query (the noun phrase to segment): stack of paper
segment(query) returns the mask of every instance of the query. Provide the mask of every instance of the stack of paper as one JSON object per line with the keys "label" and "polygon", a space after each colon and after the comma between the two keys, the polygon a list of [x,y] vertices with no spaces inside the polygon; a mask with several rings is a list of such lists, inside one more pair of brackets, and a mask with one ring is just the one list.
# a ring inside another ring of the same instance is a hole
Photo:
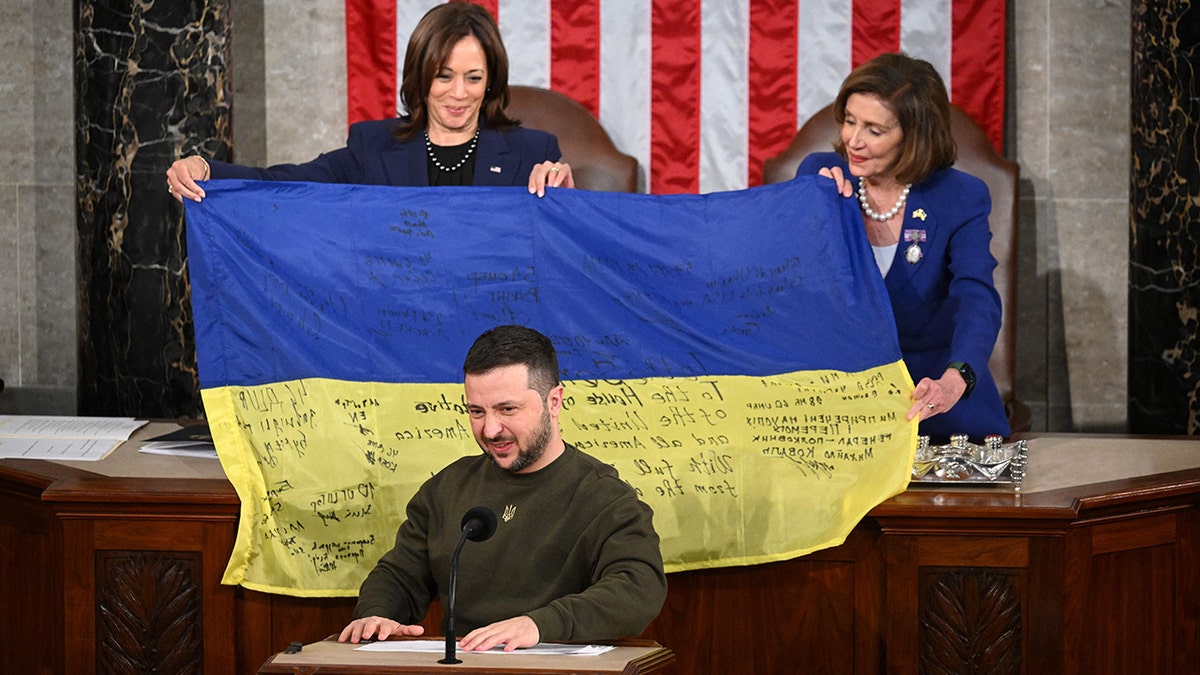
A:
{"label": "stack of paper", "polygon": [[[615,647],[603,645],[582,645],[539,643],[535,646],[508,652],[504,651],[503,644],[485,652],[470,652],[473,653],[520,654],[543,654],[566,655],[595,656],[611,650]],[[445,640],[398,640],[396,641],[383,641],[368,643],[356,649],[366,651],[413,652],[424,652],[437,653],[445,649]]]}
{"label": "stack of paper", "polygon": [[0,458],[9,458],[98,461],[130,437],[132,433],[147,422],[131,418],[0,415]]}

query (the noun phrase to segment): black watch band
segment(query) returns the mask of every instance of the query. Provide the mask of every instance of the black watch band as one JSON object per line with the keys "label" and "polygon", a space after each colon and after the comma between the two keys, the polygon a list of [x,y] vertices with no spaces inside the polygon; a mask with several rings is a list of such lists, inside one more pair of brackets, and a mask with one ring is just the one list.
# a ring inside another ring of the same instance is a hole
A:
{"label": "black watch band", "polygon": [[977,378],[974,370],[969,364],[959,361],[952,361],[945,367],[957,370],[963,378],[966,385],[962,398],[967,398],[972,392],[976,384]]}

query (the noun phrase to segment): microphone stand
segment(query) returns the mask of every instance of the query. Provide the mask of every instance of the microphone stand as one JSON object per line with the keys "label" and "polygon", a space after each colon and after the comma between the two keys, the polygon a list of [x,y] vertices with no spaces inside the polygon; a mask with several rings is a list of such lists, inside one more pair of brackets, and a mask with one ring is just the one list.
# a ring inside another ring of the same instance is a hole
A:
{"label": "microphone stand", "polygon": [[455,617],[456,591],[459,557],[464,544],[468,539],[478,542],[485,541],[495,533],[497,524],[496,516],[492,510],[483,506],[478,506],[467,511],[462,520],[462,532],[454,550],[452,557],[447,602],[447,623],[445,651],[445,658],[438,662],[444,664],[454,664],[463,663],[455,656],[456,638]]}
{"label": "microphone stand", "polygon": [[461,551],[470,533],[470,528],[465,528],[459,538],[452,556],[448,596],[447,619],[447,628],[445,638],[445,657],[437,662],[443,664],[458,664],[463,662],[456,657],[455,600],[458,569],[458,562]]}

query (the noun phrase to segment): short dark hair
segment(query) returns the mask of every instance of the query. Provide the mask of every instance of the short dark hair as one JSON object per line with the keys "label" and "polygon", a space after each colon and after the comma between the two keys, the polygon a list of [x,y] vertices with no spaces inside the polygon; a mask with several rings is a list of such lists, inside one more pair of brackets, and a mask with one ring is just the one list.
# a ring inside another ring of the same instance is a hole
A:
{"label": "short dark hair", "polygon": [[[929,62],[899,53],[885,53],[875,57],[852,71],[844,81],[834,104],[834,116],[840,126],[845,121],[847,101],[852,94],[872,94],[880,97],[897,118],[903,135],[901,149],[895,168],[896,179],[903,184],[919,182],[937,170],[947,168],[955,162],[957,150],[950,126],[950,105],[945,82]],[[845,158],[847,150],[839,135],[835,141],[835,149]]]}
{"label": "short dark hair", "polygon": [[525,365],[528,369],[528,385],[543,397],[547,396],[553,388],[560,383],[558,361],[556,352],[550,339],[536,330],[521,325],[503,325],[488,330],[477,338],[467,353],[463,366],[464,375],[479,375],[500,367],[511,365]]}
{"label": "short dark hair", "polygon": [[502,129],[514,126],[518,123],[505,114],[508,103],[508,58],[497,24],[490,13],[481,6],[455,0],[437,5],[425,14],[411,33],[405,55],[400,91],[401,101],[407,110],[407,116],[398,119],[392,133],[400,141],[410,140],[426,128],[428,117],[425,100],[438,73],[445,65],[455,45],[463,38],[473,36],[480,41],[486,60],[488,85],[480,113],[480,124]]}

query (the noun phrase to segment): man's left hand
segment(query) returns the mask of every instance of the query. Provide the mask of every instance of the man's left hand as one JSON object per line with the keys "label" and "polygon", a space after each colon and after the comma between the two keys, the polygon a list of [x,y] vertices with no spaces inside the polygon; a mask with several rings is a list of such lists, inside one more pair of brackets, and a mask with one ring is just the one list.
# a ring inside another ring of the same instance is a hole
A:
{"label": "man's left hand", "polygon": [[459,641],[459,648],[465,651],[486,651],[500,644],[504,644],[504,651],[512,651],[519,648],[525,648],[534,646],[539,642],[540,634],[536,624],[530,617],[523,615],[482,627],[470,632]]}

